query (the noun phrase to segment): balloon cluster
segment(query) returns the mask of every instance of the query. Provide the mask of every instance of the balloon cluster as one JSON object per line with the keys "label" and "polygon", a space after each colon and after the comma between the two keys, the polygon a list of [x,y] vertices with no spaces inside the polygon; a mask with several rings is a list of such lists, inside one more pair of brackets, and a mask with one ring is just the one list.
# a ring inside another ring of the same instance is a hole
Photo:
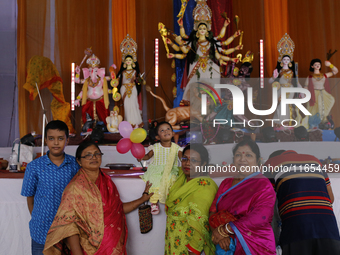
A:
{"label": "balloon cluster", "polygon": [[118,141],[117,146],[117,150],[119,153],[124,154],[131,150],[132,155],[137,159],[142,159],[145,155],[145,149],[143,145],[141,144],[145,139],[147,135],[147,133],[145,129],[141,128],[133,129],[130,123],[126,121],[122,121],[119,125],[118,129],[120,134],[123,138]]}

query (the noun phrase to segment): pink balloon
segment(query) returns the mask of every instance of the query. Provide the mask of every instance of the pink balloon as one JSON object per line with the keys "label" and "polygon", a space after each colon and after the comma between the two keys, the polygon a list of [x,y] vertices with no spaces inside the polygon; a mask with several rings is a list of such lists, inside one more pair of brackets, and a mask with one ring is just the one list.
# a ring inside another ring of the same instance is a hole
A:
{"label": "pink balloon", "polygon": [[133,156],[137,159],[142,159],[145,155],[145,149],[143,145],[139,143],[132,143],[131,152]]}
{"label": "pink balloon", "polygon": [[117,144],[117,148],[116,146],[118,152],[122,154],[125,154],[126,153],[131,149],[132,143],[129,138],[122,138],[122,140],[121,138]]}
{"label": "pink balloon", "polygon": [[119,127],[118,127],[120,135],[124,138],[129,138],[131,133],[133,130],[132,126],[131,125],[128,121],[122,121],[119,125]]}

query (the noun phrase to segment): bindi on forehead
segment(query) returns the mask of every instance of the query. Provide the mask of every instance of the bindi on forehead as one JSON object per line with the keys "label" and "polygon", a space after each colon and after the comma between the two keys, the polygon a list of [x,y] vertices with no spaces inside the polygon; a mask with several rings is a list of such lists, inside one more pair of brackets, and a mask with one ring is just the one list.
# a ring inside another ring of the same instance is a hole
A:
{"label": "bindi on forehead", "polygon": [[238,151],[238,153],[243,154],[250,153],[252,152],[246,150],[244,151]]}

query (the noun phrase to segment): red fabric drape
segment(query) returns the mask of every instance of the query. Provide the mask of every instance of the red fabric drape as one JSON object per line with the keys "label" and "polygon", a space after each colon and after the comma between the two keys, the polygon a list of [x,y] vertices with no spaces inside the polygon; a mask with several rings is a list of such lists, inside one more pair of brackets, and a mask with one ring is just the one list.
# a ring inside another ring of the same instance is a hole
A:
{"label": "red fabric drape", "polygon": [[211,8],[212,12],[212,31],[214,35],[214,36],[218,36],[220,31],[223,26],[225,19],[220,15],[224,12],[226,12],[227,16],[230,20],[231,22],[227,28],[226,33],[226,37],[228,37],[231,35],[233,26],[232,7],[232,0],[207,0],[207,5]]}

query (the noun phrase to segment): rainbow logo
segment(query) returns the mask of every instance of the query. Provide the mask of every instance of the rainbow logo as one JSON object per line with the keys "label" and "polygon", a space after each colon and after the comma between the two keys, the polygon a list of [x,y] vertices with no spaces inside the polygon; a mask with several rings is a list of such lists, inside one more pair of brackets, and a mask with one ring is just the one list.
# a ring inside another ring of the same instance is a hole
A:
{"label": "rainbow logo", "polygon": [[[214,93],[217,97],[218,98],[221,105],[222,105],[222,101],[216,90],[211,86],[207,84],[201,82],[197,82],[198,84],[203,85],[210,89],[210,90],[214,92]],[[215,106],[217,105],[216,101],[213,95],[206,89],[199,87],[198,88],[206,92],[213,100],[215,104]]]}

